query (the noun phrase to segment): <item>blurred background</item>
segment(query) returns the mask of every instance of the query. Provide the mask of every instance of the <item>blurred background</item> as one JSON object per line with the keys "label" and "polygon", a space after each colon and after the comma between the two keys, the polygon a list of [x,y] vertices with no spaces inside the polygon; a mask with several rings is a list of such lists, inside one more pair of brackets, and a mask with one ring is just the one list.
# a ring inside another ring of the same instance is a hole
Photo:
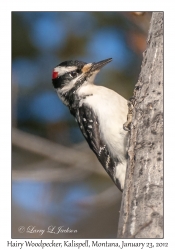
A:
{"label": "blurred background", "polygon": [[[96,79],[96,84],[101,84],[116,91],[127,99],[131,97],[140,72],[142,58],[142,54],[146,47],[146,41],[152,12],[139,13],[133,12],[12,12],[12,238],[112,238],[116,238],[118,221],[121,199],[121,194],[115,186],[87,145],[68,109],[62,104],[52,86],[51,79],[52,68],[63,61],[74,59],[87,62],[96,62],[110,57],[114,60],[104,67]],[[46,232],[49,226],[54,226],[53,234]],[[64,230],[68,228],[68,232],[57,232],[60,227]],[[46,230],[43,234],[39,233],[39,229]],[[20,225],[24,227],[20,232]]]}

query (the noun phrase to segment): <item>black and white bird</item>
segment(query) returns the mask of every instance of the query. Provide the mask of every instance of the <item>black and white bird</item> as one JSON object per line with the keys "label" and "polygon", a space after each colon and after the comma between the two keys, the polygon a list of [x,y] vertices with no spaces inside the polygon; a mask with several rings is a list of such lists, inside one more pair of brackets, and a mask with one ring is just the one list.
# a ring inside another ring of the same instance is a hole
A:
{"label": "black and white bird", "polygon": [[123,125],[126,121],[128,111],[127,100],[112,90],[102,86],[94,85],[94,80],[96,75],[104,65],[112,61],[112,58],[111,58],[95,63],[87,63],[79,61],[66,61],[61,63],[55,67],[52,73],[52,83],[59,97],[65,105],[69,108],[70,112],[75,118],[79,125],[80,129],[88,143],[90,148],[91,148],[106,171],[112,179],[118,188],[122,191],[124,187],[127,159],[127,151],[126,151],[128,136],[128,132],[123,129]]}

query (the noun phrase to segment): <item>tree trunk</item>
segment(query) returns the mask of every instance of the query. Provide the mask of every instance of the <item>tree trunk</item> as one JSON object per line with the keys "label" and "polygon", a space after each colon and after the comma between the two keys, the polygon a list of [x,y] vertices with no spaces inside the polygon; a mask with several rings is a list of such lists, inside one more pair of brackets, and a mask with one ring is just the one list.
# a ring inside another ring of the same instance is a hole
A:
{"label": "tree trunk", "polygon": [[129,156],[128,163],[125,186],[123,194],[120,215],[118,231],[118,238],[163,238],[163,12],[153,12],[147,43],[147,49],[144,53],[141,71],[138,82],[135,87],[134,93],[135,103],[134,102],[133,117],[131,126],[130,143],[128,153]]}

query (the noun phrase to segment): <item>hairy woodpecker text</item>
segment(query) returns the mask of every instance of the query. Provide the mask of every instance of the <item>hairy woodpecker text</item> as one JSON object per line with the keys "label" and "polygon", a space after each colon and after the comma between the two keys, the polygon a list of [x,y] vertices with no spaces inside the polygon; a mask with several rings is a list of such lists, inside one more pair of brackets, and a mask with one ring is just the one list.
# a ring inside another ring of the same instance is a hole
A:
{"label": "hairy woodpecker text", "polygon": [[111,58],[105,60],[95,63],[87,63],[79,61],[66,61],[61,63],[54,68],[52,75],[52,83],[59,97],[62,101],[69,109],[71,114],[75,117],[80,129],[88,143],[90,148],[91,148],[106,171],[112,179],[118,188],[122,191],[124,187],[126,167],[127,163],[127,154],[126,150],[128,137],[128,132],[122,129],[126,120],[128,109],[127,104],[127,100],[112,90],[104,87],[94,85],[94,80],[96,75],[105,64],[111,62]]}

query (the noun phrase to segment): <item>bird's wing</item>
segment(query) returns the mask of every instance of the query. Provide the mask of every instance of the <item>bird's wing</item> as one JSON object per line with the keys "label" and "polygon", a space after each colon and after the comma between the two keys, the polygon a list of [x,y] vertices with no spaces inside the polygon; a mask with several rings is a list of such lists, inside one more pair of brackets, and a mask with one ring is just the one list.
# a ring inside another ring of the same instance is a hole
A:
{"label": "bird's wing", "polygon": [[81,107],[80,106],[77,110],[76,114],[74,114],[81,130],[90,147],[96,155],[98,159],[106,171],[110,176],[119,189],[121,190],[121,188],[117,180],[116,181],[116,176],[115,172],[118,162],[115,160],[113,158],[110,154],[107,146],[102,139],[100,135],[100,131],[98,118],[97,117],[93,111],[88,105],[84,103]]}

